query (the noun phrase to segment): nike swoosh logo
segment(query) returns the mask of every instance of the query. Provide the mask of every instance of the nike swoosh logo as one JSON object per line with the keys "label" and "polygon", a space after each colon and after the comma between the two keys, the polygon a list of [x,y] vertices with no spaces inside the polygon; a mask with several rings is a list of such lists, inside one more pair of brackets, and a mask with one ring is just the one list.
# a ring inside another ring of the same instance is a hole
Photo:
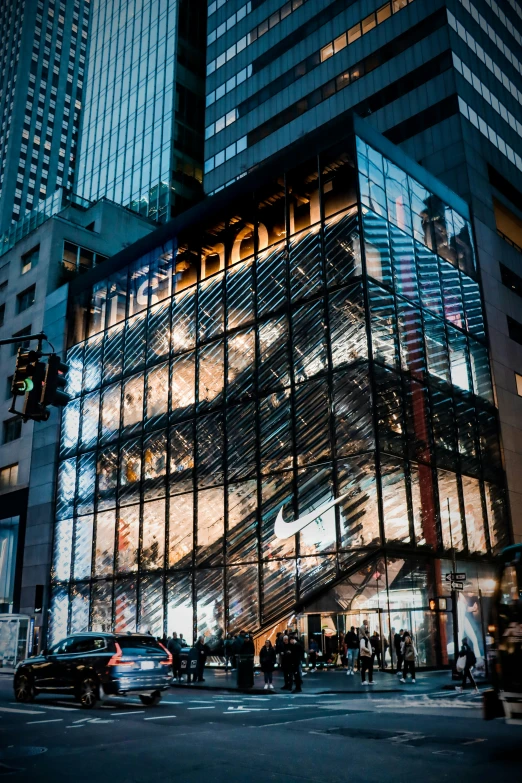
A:
{"label": "nike swoosh logo", "polygon": [[346,492],[337,498],[324,504],[313,511],[292,522],[285,522],[283,516],[283,507],[279,510],[274,527],[274,534],[279,539],[285,539],[294,535],[300,531],[350,495],[350,492]]}

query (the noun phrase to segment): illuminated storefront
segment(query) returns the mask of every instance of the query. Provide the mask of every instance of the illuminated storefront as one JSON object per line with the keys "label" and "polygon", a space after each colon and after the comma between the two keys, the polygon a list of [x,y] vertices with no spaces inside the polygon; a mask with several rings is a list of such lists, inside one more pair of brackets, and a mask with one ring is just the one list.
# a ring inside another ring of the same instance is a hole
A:
{"label": "illuminated storefront", "polygon": [[176,630],[190,639],[201,632],[217,648],[226,634],[245,628],[263,633],[295,615],[307,634],[307,621],[324,626],[335,613],[337,630],[358,612],[378,616],[383,635],[396,625],[409,625],[426,638],[425,665],[445,663],[452,646],[451,616],[429,611],[429,600],[445,594],[446,560],[453,545],[471,580],[488,577],[487,564],[507,536],[499,442],[468,206],[388,143],[360,127],[358,140],[350,136],[337,148],[315,154],[293,170],[242,179],[220,203],[219,195],[151,236],[146,254],[113,258],[110,277],[95,269],[72,289],[69,392],[75,397],[64,411],[57,495],[50,638],[88,629],[128,631],[146,627],[157,635]]}

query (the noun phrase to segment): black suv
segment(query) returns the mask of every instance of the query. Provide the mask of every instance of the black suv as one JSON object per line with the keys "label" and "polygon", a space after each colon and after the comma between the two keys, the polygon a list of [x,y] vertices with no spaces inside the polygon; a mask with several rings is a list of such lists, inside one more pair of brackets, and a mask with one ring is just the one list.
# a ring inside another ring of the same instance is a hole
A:
{"label": "black suv", "polygon": [[143,704],[153,706],[159,703],[162,691],[167,688],[171,680],[172,655],[150,635],[135,634],[83,633],[71,635],[40,654],[20,662],[15,669],[14,686],[15,697],[18,702],[31,702],[38,693],[73,694],[84,708],[93,708],[107,695],[138,694]]}

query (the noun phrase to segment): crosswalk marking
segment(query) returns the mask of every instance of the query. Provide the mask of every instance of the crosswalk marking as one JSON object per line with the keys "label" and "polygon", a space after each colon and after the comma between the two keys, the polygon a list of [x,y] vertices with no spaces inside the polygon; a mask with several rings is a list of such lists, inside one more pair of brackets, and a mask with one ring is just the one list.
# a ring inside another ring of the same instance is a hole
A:
{"label": "crosswalk marking", "polygon": [[201,710],[216,709],[216,707],[214,706],[202,706],[198,707],[189,707],[186,709],[191,710]]}
{"label": "crosswalk marking", "polygon": [[176,718],[176,716],[174,715],[165,715],[163,716],[157,716],[144,718],[144,720],[154,720],[172,718]]}
{"label": "crosswalk marking", "polygon": [[0,712],[13,713],[25,714],[34,715],[42,715],[46,714],[38,710],[25,709],[15,708],[4,707],[0,707]]}
{"label": "crosswalk marking", "polygon": [[63,722],[63,719],[47,719],[43,720],[29,721],[25,725],[29,725],[47,723]]}

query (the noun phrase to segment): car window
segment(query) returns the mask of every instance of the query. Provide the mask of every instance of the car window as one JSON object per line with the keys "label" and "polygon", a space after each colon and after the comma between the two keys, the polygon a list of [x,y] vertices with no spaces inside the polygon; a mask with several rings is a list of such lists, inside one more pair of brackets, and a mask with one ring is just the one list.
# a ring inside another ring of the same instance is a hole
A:
{"label": "car window", "polygon": [[123,636],[121,637],[117,637],[116,641],[119,645],[123,653],[127,655],[144,655],[152,653],[156,654],[164,651],[160,645],[153,637],[145,636]]}
{"label": "car window", "polygon": [[49,647],[48,653],[53,655],[65,653],[66,649],[67,649],[68,645],[72,640],[70,637],[65,639],[61,640],[56,644],[50,648]]}

